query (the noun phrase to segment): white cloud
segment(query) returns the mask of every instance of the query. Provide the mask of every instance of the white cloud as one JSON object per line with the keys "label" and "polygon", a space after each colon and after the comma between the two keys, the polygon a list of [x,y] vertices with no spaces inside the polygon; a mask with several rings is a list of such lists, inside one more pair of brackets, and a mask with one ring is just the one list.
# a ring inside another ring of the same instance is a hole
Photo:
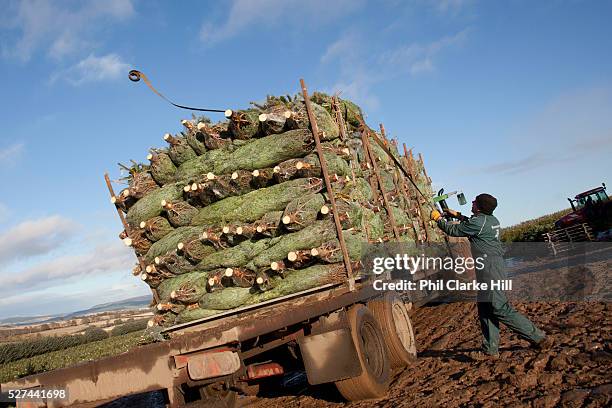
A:
{"label": "white cloud", "polygon": [[331,89],[332,93],[340,95],[340,96],[351,100],[368,109],[378,109],[380,105],[380,100],[371,92],[372,88],[379,80],[363,72],[360,73],[353,73],[348,81],[340,81],[334,84]]}
{"label": "white cloud", "polygon": [[351,59],[355,57],[358,49],[360,48],[360,41],[361,41],[356,33],[347,33],[334,42],[329,45],[320,59],[321,63],[329,63],[339,59],[342,60]]}
{"label": "white cloud", "polygon": [[378,60],[381,65],[393,67],[397,70],[407,72],[413,75],[425,72],[433,71],[435,68],[433,61],[436,56],[443,50],[462,45],[466,40],[470,29],[465,29],[451,36],[446,36],[438,40],[426,44],[414,43],[393,49],[382,54]]}
{"label": "white cloud", "polygon": [[67,69],[57,72],[50,79],[51,84],[58,80],[62,79],[75,86],[86,83],[113,80],[117,79],[126,75],[130,65],[126,63],[116,54],[109,54],[98,57],[92,54]]}
{"label": "white cloud", "polygon": [[0,223],[2,223],[7,220],[10,213],[10,211],[8,207],[4,204],[0,202]]}
{"label": "white cloud", "polygon": [[0,165],[4,165],[8,164],[11,165],[15,163],[21,156],[24,150],[24,146],[25,146],[23,142],[16,142],[4,148],[0,148]]}
{"label": "white cloud", "polygon": [[452,35],[443,37],[437,40],[426,43],[411,43],[381,52],[372,46],[368,47],[371,42],[354,32],[345,33],[327,47],[320,59],[321,63],[329,65],[335,62],[340,68],[340,80],[331,87],[331,92],[342,92],[344,96],[349,98],[369,109],[376,109],[379,105],[379,100],[372,92],[373,87],[379,83],[407,75],[414,76],[435,70],[435,59],[445,50],[462,45],[468,37],[469,28]]}
{"label": "white cloud", "polygon": [[359,8],[364,4],[364,0],[338,0],[334,1],[320,0],[301,1],[297,0],[232,0],[226,20],[220,22],[206,21],[201,25],[200,36],[201,40],[210,45],[231,38],[254,26],[263,27],[268,27],[276,25],[281,22],[286,22],[290,24],[296,24],[302,21],[306,21],[310,24],[317,24],[330,21],[339,16],[347,14]]}
{"label": "white cloud", "polygon": [[507,139],[508,146],[504,148],[504,157],[510,157],[502,162],[486,164],[478,168],[465,169],[464,174],[486,172],[509,175],[527,173],[539,168],[556,166],[571,166],[596,154],[605,154],[612,151],[612,118],[609,114],[612,110],[612,87],[596,87],[566,93],[552,100],[530,118],[520,122],[514,128],[509,130],[510,135]]}
{"label": "white cloud", "polygon": [[130,0],[123,0],[64,2],[59,2],[47,0],[25,0],[9,2],[5,9],[6,17],[0,25],[6,31],[2,45],[2,49],[4,57],[15,57],[23,61],[28,61],[36,51],[43,49],[51,58],[60,59],[75,52],[90,47],[92,40],[92,31],[111,22],[124,20],[134,15],[134,9]]}
{"label": "white cloud", "polygon": [[470,0],[428,0],[433,6],[436,10],[442,13],[451,12],[455,12],[461,9],[471,2]]}
{"label": "white cloud", "polygon": [[78,229],[78,225],[71,220],[57,215],[35,220],[29,220],[21,223],[0,234],[0,257],[3,261],[3,266],[14,260],[45,254],[63,245],[66,240],[73,236]]}
{"label": "white cloud", "polygon": [[61,256],[51,260],[42,262],[22,270],[6,271],[2,273],[2,285],[0,289],[0,294],[8,294],[13,293],[18,289],[26,289],[30,291],[45,286],[74,280],[84,276],[98,274],[105,274],[130,268],[135,259],[132,251],[124,246],[119,242],[97,245],[92,251],[81,254]]}

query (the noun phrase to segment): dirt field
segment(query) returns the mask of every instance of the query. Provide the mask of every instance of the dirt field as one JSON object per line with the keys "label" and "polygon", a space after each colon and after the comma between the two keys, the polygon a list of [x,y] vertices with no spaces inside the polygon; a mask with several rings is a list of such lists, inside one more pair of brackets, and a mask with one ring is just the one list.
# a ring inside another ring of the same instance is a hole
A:
{"label": "dirt field", "polygon": [[345,404],[332,386],[287,389],[288,395],[245,400],[245,405],[260,408],[313,407],[432,407],[441,406],[450,407],[469,406],[486,407],[505,406],[528,407],[603,407],[612,404],[612,351],[610,346],[612,338],[611,303],[584,303],[555,302],[516,304],[517,309],[525,313],[539,326],[555,339],[555,347],[542,353],[528,348],[528,344],[503,328],[500,360],[473,361],[468,353],[479,348],[480,336],[475,305],[471,303],[440,304],[426,306],[416,311],[413,316],[418,347],[418,358],[412,366],[395,376],[388,396],[383,400]]}

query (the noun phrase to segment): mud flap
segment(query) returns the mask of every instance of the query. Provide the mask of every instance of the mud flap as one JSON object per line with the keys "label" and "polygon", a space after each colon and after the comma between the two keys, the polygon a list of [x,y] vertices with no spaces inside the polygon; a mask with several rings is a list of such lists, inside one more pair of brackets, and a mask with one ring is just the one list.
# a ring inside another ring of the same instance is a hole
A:
{"label": "mud flap", "polygon": [[350,329],[345,328],[300,338],[299,345],[309,384],[313,385],[337,381],[343,379],[352,378],[360,375],[362,371],[356,348],[353,342]]}

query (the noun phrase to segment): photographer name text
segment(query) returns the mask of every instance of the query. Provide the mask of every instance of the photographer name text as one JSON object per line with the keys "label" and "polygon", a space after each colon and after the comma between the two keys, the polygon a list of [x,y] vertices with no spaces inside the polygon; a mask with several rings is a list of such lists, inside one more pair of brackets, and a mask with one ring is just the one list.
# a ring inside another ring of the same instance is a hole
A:
{"label": "photographer name text", "polygon": [[393,291],[407,291],[422,290],[433,291],[437,290],[460,291],[484,291],[493,290],[512,291],[512,279],[492,280],[488,282],[478,282],[475,280],[468,282],[457,280],[426,280],[412,281],[408,280],[390,281],[386,281],[378,279],[373,281],[373,286],[375,290],[382,291],[392,290]]}

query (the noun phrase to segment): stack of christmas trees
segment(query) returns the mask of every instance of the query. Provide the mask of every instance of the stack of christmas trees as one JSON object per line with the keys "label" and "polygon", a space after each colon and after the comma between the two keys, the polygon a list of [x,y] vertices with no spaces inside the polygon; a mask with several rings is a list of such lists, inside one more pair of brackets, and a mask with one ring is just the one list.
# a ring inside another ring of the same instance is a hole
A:
{"label": "stack of christmas trees", "polygon": [[[165,134],[166,147],[149,151],[148,164],[135,164],[129,169],[128,186],[111,200],[124,213],[128,226],[120,236],[137,254],[140,262],[133,272],[153,289],[157,313],[150,325],[169,326],[346,279],[346,271],[330,200],[332,193],[349,256],[357,271],[364,243],[387,241],[436,241],[440,239],[429,222],[425,202],[431,194],[431,181],[425,173],[422,159],[415,160],[409,151],[400,157],[396,142],[389,142],[384,135],[376,136],[384,145],[376,144],[374,133],[364,122],[361,109],[351,102],[316,93],[311,98],[311,108],[317,122],[322,150],[332,188],[327,192],[305,101],[302,97],[268,97],[266,102],[241,111],[226,111],[226,120],[215,124],[205,117],[181,121],[185,129],[177,135]],[[399,169],[389,154],[404,164],[422,195]]]}

